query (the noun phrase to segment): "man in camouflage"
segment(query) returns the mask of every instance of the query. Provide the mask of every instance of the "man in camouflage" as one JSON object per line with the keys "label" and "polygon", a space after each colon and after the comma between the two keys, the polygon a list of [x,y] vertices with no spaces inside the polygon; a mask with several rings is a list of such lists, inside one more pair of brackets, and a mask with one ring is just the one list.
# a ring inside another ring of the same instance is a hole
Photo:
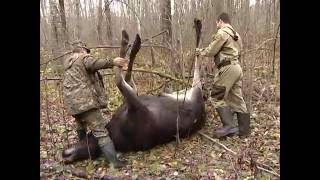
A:
{"label": "man in camouflage", "polygon": [[[219,115],[223,125],[221,129],[216,130],[215,135],[219,138],[229,135],[237,134],[240,136],[247,136],[250,132],[250,115],[247,111],[247,107],[243,98],[241,87],[242,87],[242,80],[243,74],[242,69],[239,63],[240,53],[242,46],[242,41],[240,36],[233,28],[230,24],[230,19],[227,13],[222,13],[218,18],[216,22],[218,30],[208,47],[202,49],[196,48],[196,54],[207,57],[214,57],[215,64],[218,70],[214,78],[211,95],[214,101],[214,105]],[[237,113],[238,127],[234,125],[232,111]]]}
{"label": "man in camouflage", "polygon": [[125,161],[121,161],[117,158],[115,149],[112,141],[109,136],[106,128],[105,128],[107,121],[102,115],[101,109],[107,107],[107,100],[102,78],[98,70],[102,69],[111,68],[114,66],[127,67],[128,60],[118,57],[112,60],[106,59],[95,59],[90,54],[90,49],[87,48],[85,44],[79,41],[73,44],[74,46],[73,53],[64,61],[64,69],[65,71],[63,85],[64,102],[67,110],[76,120],[78,126],[77,131],[80,140],[86,137],[87,127],[97,139],[100,149],[112,166],[116,168],[125,166]]}

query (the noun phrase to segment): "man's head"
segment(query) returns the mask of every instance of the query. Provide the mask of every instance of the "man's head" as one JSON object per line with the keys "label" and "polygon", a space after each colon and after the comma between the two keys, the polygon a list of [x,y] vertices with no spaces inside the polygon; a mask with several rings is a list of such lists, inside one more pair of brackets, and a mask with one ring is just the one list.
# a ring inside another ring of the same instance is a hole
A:
{"label": "man's head", "polygon": [[230,18],[228,14],[223,12],[224,13],[221,13],[218,17],[216,21],[217,27],[219,29],[225,25],[226,24],[231,24],[231,22]]}
{"label": "man's head", "polygon": [[73,49],[73,53],[90,53],[90,49],[88,48],[87,47],[85,43],[81,41],[77,41],[73,43],[72,42]]}

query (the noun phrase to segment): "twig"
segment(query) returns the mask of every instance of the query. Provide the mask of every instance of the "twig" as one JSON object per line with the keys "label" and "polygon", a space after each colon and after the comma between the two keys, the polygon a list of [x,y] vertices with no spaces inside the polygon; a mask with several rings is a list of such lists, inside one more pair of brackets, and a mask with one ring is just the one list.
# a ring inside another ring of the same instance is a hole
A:
{"label": "twig", "polygon": [[[93,46],[88,48],[91,49],[97,49],[101,48],[108,49],[117,49],[122,47],[120,46],[114,46],[104,45],[101,45],[97,46]],[[141,45],[141,47],[149,47],[158,48],[162,48],[170,50],[171,49],[167,47],[162,45],[155,45],[149,44],[151,45]]]}
{"label": "twig", "polygon": [[[47,84],[46,82],[48,81],[44,81],[45,91],[45,97],[46,111],[46,115],[49,128],[49,129],[52,139],[53,137],[54,138],[52,129],[52,125],[51,120],[49,114],[49,102],[48,97],[49,99],[48,95]],[[56,142],[55,142],[53,138],[53,142],[53,144],[52,142],[54,148],[56,149]],[[52,154],[55,161],[56,159],[54,152],[52,152]],[[47,153],[49,156],[48,152]]]}
{"label": "twig", "polygon": [[[102,45],[98,45],[100,46],[87,47],[90,49],[108,48],[112,49],[116,49],[122,47],[120,46],[114,46]],[[69,51],[59,56],[49,60],[47,62],[41,63],[40,62],[40,66],[45,65],[52,61],[54,61],[62,57],[64,57],[64,56],[72,53],[72,51]],[[163,45],[141,45],[141,47],[145,47],[162,48],[166,49],[171,50],[171,49]],[[162,31],[161,32],[156,34],[157,35],[154,35],[149,38],[144,39],[141,43],[147,42],[148,41],[168,31],[166,30]]]}
{"label": "twig", "polygon": [[166,30],[162,31],[157,34],[152,36],[153,37],[147,38],[141,41],[143,42],[140,43],[143,43],[152,39],[168,31],[169,30]]}
{"label": "twig", "polygon": [[160,89],[169,82],[172,80],[168,80],[166,81],[159,86],[146,92],[146,94],[150,94],[152,92],[156,91]]}
{"label": "twig", "polygon": [[[250,49],[246,51],[245,51],[241,54],[245,54],[249,52],[262,49],[263,45],[277,38],[277,37],[281,37],[279,36],[278,36],[274,38],[270,38],[264,41],[256,48]],[[267,50],[269,50],[268,48]]]}
{"label": "twig", "polygon": [[276,45],[278,32],[280,27],[280,23],[279,23],[276,34],[275,35],[275,39],[273,51],[273,65],[272,74],[274,77],[275,69],[274,71],[275,67],[275,55]]}
{"label": "twig", "polygon": [[[63,117],[64,126],[66,130],[65,133],[66,131],[67,140],[67,144],[69,148],[70,145],[68,133],[67,125],[65,117],[64,109],[62,106],[61,111],[62,109],[62,119]],[[61,88],[61,83],[59,83],[58,92],[60,103],[63,106],[63,98],[61,90],[62,86]]]}
{"label": "twig", "polygon": [[114,0],[116,1],[126,5],[128,9],[130,9],[138,20],[141,27],[142,26],[145,30],[146,28],[145,27],[141,22],[141,20],[139,16],[135,10],[127,3],[123,1],[119,0]]}
{"label": "twig", "polygon": [[40,66],[45,65],[52,61],[54,61],[64,56],[72,53],[73,52],[69,51],[59,56],[49,60],[46,62],[40,64]]}
{"label": "twig", "polygon": [[239,176],[239,175],[238,171],[235,166],[235,165],[232,160],[230,155],[228,155],[230,161],[233,169],[236,175],[237,180]]}
{"label": "twig", "polygon": [[226,146],[212,138],[205,134],[201,132],[198,132],[198,134],[199,134],[216,143],[232,154],[235,155],[237,155],[237,153],[226,147]]}
{"label": "twig", "polygon": [[40,81],[53,80],[62,80],[62,78],[42,78],[44,79],[40,79]]}
{"label": "twig", "polygon": [[280,175],[279,174],[274,172],[275,171],[271,171],[267,169],[263,168],[259,166],[257,166],[257,169],[267,172],[275,176],[280,177]]}
{"label": "twig", "polygon": [[[232,154],[236,156],[237,154],[237,153],[226,147],[226,146],[212,138],[205,134],[201,132],[198,132],[198,134],[199,134],[214,142],[219,145]],[[270,168],[272,171],[266,169],[258,166],[256,167],[261,170],[269,173],[274,175],[278,177],[280,177],[280,175]],[[258,163],[256,164],[262,165],[268,167],[268,166],[261,163],[256,162]],[[246,162],[249,162],[250,163],[247,159]]]}
{"label": "twig", "polygon": [[148,73],[155,74],[159,76],[160,77],[172,80],[180,83],[186,85],[187,85],[189,84],[180,79],[175,78],[171,76],[163,74],[159,72],[150,70],[138,69],[133,69],[133,71],[137,72]]}
{"label": "twig", "polygon": [[[164,74],[160,72],[150,70],[138,69],[133,69],[132,71],[144,73],[154,74],[160,76],[158,77],[169,79],[169,80],[178,82],[185,85],[190,85],[184,81],[180,79],[178,79],[174,77]],[[40,81],[51,80],[62,80],[62,78],[61,78],[55,77],[57,78],[46,78],[40,79]],[[114,75],[114,73],[107,73],[103,74],[104,76],[109,75]]]}

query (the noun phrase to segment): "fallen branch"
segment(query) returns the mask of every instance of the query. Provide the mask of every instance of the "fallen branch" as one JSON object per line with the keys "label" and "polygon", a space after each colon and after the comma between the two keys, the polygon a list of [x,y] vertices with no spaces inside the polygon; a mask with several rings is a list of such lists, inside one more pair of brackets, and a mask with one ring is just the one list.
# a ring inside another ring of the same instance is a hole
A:
{"label": "fallen branch", "polygon": [[[236,156],[237,154],[237,153],[228,148],[224,145],[216,140],[201,132],[198,132],[198,134],[199,134],[210,140],[219,145],[232,154]],[[258,169],[269,173],[274,175],[278,177],[280,177],[280,175],[273,170],[273,169],[269,167],[272,171],[266,169],[261,167],[257,166]],[[268,166],[261,163],[256,162],[257,164],[262,165],[266,167],[268,167]],[[247,163],[251,163],[247,160],[246,161]]]}
{"label": "fallen branch", "polygon": [[267,169],[263,168],[259,166],[257,166],[257,169],[267,172],[275,176],[279,177],[281,176],[277,173],[273,171],[271,171]]}
{"label": "fallen branch", "polygon": [[237,155],[237,153],[228,148],[224,145],[216,140],[201,132],[198,132],[198,134],[199,134],[216,143],[232,154],[235,155]]}
{"label": "fallen branch", "polygon": [[169,82],[172,80],[168,80],[166,81],[159,86],[146,92],[146,94],[150,94],[152,92],[156,91],[160,89],[164,86]]}
{"label": "fallen branch", "polygon": [[166,32],[168,32],[168,30],[163,30],[165,31],[162,31],[157,34],[152,36],[153,37],[147,38],[143,40],[142,41],[141,43],[147,42],[148,41]]}
{"label": "fallen branch", "polygon": [[[117,49],[121,47],[122,46],[114,46],[104,45],[101,45],[97,46],[93,46],[88,48],[91,49],[97,49],[101,48],[108,49]],[[170,50],[171,49],[167,47],[162,45],[153,45],[149,44],[151,45],[141,45],[141,47],[149,47],[158,48],[162,48]]]}
{"label": "fallen branch", "polygon": [[42,78],[44,79],[40,79],[40,81],[49,80],[62,80],[62,78]]}
{"label": "fallen branch", "polygon": [[[72,53],[72,51],[69,51],[59,56],[49,60],[47,62],[41,63],[40,62],[40,66],[45,65],[52,61],[54,61],[62,57],[64,57],[64,56]],[[110,46],[104,45],[100,45],[99,46],[87,47],[90,49],[107,48],[114,49],[120,48],[120,46]],[[147,42],[148,41],[168,31],[166,30],[162,31],[161,32],[156,34],[157,35],[154,35],[149,38],[144,39],[141,43]],[[171,49],[165,46],[161,45],[141,45],[141,47],[153,47],[162,48],[166,49],[171,50]]]}
{"label": "fallen branch", "polygon": [[[162,78],[169,79],[169,80],[178,82],[185,85],[187,85],[189,84],[184,81],[180,79],[178,79],[169,75],[164,74],[160,72],[150,70],[138,69],[133,69],[132,71],[144,73],[154,74],[157,75]],[[40,79],[40,81],[49,80],[62,80],[62,78],[58,78],[59,77],[55,78],[46,78]],[[102,75],[106,76],[109,75],[114,75],[114,73],[106,73]]]}
{"label": "fallen branch", "polygon": [[49,60],[47,62],[41,63],[40,62],[40,66],[45,65],[52,61],[54,61],[64,56],[72,53],[72,51],[69,51],[59,56]]}
{"label": "fallen branch", "polygon": [[189,84],[184,81],[180,79],[178,79],[174,77],[164,74],[163,74],[159,72],[150,70],[138,69],[133,69],[133,71],[137,72],[148,73],[158,75],[160,77],[172,80],[180,83],[186,85],[187,85]]}

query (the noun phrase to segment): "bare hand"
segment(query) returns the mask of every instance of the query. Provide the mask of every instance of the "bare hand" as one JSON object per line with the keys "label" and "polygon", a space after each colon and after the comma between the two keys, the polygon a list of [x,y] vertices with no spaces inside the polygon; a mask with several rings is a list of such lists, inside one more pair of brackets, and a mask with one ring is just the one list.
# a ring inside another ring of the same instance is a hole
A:
{"label": "bare hand", "polygon": [[202,49],[198,48],[196,48],[195,53],[196,56],[199,56],[201,53]]}
{"label": "bare hand", "polygon": [[126,59],[119,57],[115,57],[117,58],[113,59],[113,64],[116,66],[122,67],[123,70],[125,70],[129,67],[128,66],[129,61]]}

